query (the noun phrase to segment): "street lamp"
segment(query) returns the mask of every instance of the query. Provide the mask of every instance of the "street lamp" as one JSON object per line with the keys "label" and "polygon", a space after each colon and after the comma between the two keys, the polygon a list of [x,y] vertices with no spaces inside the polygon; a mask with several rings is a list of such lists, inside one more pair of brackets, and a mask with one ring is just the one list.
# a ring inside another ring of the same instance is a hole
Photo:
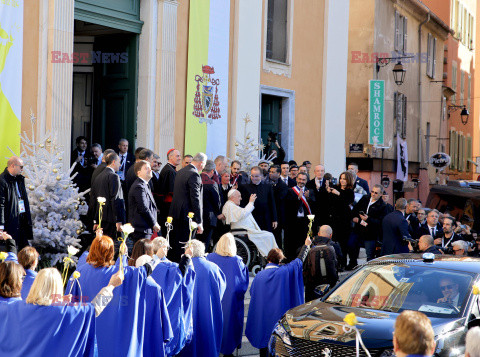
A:
{"label": "street lamp", "polygon": [[412,58],[415,56],[402,56],[398,57],[390,57],[392,58],[384,57],[377,57],[376,62],[376,79],[378,79],[378,75],[380,68],[386,66],[393,61],[397,61],[393,69],[394,82],[398,85],[402,85],[404,81],[406,70],[403,66],[400,60],[408,58]]}
{"label": "street lamp", "polygon": [[466,125],[468,122],[469,116],[469,112],[465,105],[461,106],[462,105],[449,105],[448,108],[448,117],[450,117],[450,113],[462,108],[460,115],[462,124]]}

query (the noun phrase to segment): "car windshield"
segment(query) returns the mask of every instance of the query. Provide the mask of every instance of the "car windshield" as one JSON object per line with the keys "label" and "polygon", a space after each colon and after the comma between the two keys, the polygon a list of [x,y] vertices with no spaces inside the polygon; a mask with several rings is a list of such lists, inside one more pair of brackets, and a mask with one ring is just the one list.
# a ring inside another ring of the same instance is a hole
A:
{"label": "car windshield", "polygon": [[362,268],[336,288],[327,298],[326,302],[344,306],[366,308],[394,312],[400,312],[404,310],[413,310],[420,311],[431,317],[451,317],[460,315],[470,295],[475,274],[470,273],[427,267],[411,266],[404,264],[393,263],[384,265],[368,265]]}

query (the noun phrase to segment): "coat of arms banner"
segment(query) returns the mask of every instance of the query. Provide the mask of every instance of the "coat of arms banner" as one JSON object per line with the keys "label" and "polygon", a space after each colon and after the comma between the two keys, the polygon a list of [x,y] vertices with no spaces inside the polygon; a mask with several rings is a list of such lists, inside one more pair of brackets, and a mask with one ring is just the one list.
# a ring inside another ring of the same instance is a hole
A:
{"label": "coat of arms banner", "polygon": [[227,149],[228,84],[229,68],[230,11],[230,1],[220,0],[190,0],[189,23],[188,61],[186,105],[185,142],[185,154],[195,155],[198,151],[205,152],[208,156],[213,158],[220,154],[225,154]]}

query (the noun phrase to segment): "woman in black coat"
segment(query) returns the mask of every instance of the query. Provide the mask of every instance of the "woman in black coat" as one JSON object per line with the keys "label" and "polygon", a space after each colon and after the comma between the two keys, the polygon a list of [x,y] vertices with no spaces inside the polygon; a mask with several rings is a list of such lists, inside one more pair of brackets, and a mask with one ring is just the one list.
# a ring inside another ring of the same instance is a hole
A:
{"label": "woman in black coat", "polygon": [[339,243],[343,254],[340,260],[340,266],[345,268],[347,260],[348,241],[351,230],[351,219],[352,221],[351,206],[354,201],[354,193],[353,189],[354,181],[352,174],[346,170],[339,176],[339,184],[331,187],[327,181],[326,186],[328,194],[329,210],[331,219],[330,222],[332,226],[333,234],[333,240]]}

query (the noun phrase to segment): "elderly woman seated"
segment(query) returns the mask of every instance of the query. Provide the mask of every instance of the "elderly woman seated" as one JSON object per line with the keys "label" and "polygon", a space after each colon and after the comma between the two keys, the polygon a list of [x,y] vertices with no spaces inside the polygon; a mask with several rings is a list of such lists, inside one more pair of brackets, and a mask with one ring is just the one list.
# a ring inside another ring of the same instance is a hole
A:
{"label": "elderly woman seated", "polygon": [[249,240],[253,242],[262,256],[266,257],[271,249],[278,247],[276,243],[274,235],[270,232],[261,230],[251,213],[255,209],[254,205],[256,198],[255,194],[251,195],[248,203],[245,208],[240,207],[241,195],[239,191],[235,189],[231,189],[228,194],[228,200],[225,204],[222,212],[226,220],[226,224],[230,224],[232,229],[243,229],[247,231]]}

